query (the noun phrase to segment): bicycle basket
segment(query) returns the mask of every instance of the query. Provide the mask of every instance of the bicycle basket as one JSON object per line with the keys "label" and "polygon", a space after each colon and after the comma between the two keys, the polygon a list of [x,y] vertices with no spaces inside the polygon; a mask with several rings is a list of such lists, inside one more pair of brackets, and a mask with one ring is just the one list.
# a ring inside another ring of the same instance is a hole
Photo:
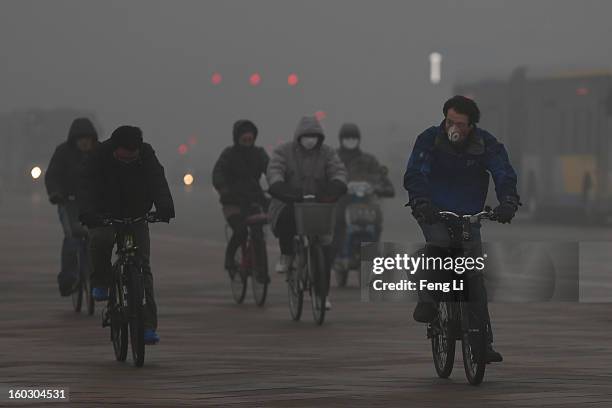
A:
{"label": "bicycle basket", "polygon": [[334,228],[335,218],[335,204],[319,203],[309,203],[298,203],[294,204],[295,212],[296,230],[298,235],[325,235],[332,234]]}

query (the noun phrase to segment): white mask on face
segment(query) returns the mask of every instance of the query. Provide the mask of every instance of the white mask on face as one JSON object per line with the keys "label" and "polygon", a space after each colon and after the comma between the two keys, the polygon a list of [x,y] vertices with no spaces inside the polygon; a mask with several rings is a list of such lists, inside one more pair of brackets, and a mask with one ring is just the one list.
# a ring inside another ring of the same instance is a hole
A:
{"label": "white mask on face", "polygon": [[314,148],[317,145],[319,138],[315,136],[305,136],[300,138],[300,143],[306,150],[310,150]]}
{"label": "white mask on face", "polygon": [[345,138],[341,140],[341,142],[342,146],[347,149],[352,150],[358,147],[359,143],[359,139],[355,138]]}
{"label": "white mask on face", "polygon": [[453,124],[448,130],[448,138],[451,143],[458,143],[462,138],[461,133]]}

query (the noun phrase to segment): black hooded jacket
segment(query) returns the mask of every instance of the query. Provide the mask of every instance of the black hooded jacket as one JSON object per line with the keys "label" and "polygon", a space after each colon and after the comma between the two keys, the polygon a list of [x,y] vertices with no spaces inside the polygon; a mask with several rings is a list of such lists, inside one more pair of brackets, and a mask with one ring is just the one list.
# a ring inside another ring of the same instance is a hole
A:
{"label": "black hooded jacket", "polygon": [[266,171],[269,162],[269,158],[265,150],[260,146],[245,147],[239,145],[238,140],[240,134],[251,130],[257,138],[257,127],[249,120],[239,120],[233,126],[233,145],[224,149],[214,167],[212,176],[213,186],[220,194],[220,200],[223,205],[239,205],[248,202],[264,202],[265,198],[259,180]]}
{"label": "black hooded jacket", "polygon": [[144,215],[152,209],[153,203],[157,212],[164,217],[174,218],[175,214],[172,196],[165,176],[164,169],[156,157],[154,149],[147,143],[143,143],[140,148],[139,158],[131,163],[124,163],[116,159],[113,154],[116,147],[113,139],[109,139],[100,144],[88,162],[80,184],[78,197],[81,215],[87,214],[110,215],[114,217],[136,217]]}
{"label": "black hooded jacket", "polygon": [[77,118],[73,122],[70,128],[67,141],[57,146],[48,166],[45,175],[45,184],[49,196],[58,194],[65,198],[76,195],[79,187],[79,177],[83,173],[86,159],[92,154],[82,152],[78,149],[76,143],[77,139],[84,137],[90,137],[94,139],[94,150],[98,144],[98,135],[91,121],[86,118]]}

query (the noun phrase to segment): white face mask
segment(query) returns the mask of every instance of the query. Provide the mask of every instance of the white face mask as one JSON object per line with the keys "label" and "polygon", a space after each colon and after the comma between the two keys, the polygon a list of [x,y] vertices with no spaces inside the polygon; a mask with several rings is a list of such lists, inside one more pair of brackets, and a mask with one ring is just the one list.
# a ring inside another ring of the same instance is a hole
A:
{"label": "white face mask", "polygon": [[310,150],[314,148],[317,145],[319,138],[315,136],[305,136],[300,138],[300,143],[306,150]]}
{"label": "white face mask", "polygon": [[341,140],[341,143],[344,148],[351,150],[357,148],[359,144],[359,139],[355,138],[345,138]]}
{"label": "white face mask", "polygon": [[461,141],[462,140],[462,136],[460,131],[453,125],[448,130],[448,138],[451,143],[457,143]]}

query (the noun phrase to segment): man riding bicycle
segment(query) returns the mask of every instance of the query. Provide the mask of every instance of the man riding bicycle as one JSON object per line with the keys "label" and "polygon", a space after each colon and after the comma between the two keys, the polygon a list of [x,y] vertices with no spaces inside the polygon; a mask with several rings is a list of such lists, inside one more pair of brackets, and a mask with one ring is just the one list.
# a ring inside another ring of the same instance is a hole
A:
{"label": "man riding bicycle", "polygon": [[[269,209],[269,218],[272,229],[279,240],[281,255],[276,269],[278,273],[286,273],[294,256],[294,244],[293,240],[296,234],[295,216],[293,203],[303,201],[304,196],[313,195],[318,202],[324,202],[333,203],[346,193],[346,186],[347,176],[345,167],[334,149],[324,143],[325,137],[322,127],[315,116],[306,116],[301,119],[295,131],[293,141],[278,146],[274,151],[267,170],[267,178],[269,186],[269,193],[273,197]],[[325,237],[323,248],[328,276],[332,260],[331,237]]]}
{"label": "man riding bicycle", "polygon": [[[404,186],[409,195],[409,203],[429,246],[429,250],[435,247],[449,248],[451,244],[447,227],[441,220],[439,214],[441,210],[454,212],[461,215],[478,213],[483,210],[487,194],[490,173],[494,181],[499,204],[494,210],[494,218],[501,223],[509,223],[515,215],[519,204],[516,173],[511,165],[505,148],[493,135],[476,126],[480,118],[480,112],[474,100],[461,96],[455,96],[444,103],[443,112],[445,118],[439,126],[429,128],[419,135],[409,159],[404,177]],[[488,362],[501,362],[503,357],[491,347],[493,340],[484,281],[482,273],[475,273],[470,280],[471,296],[479,306],[480,315],[486,320],[489,332]],[[414,319],[419,322],[430,323],[436,316],[435,302],[425,292],[419,292],[419,301],[414,312]],[[480,232],[480,224],[474,224],[472,232],[474,247],[470,246],[470,256],[479,256],[482,252]]]}
{"label": "man riding bicycle", "polygon": [[246,221],[250,208],[254,205],[260,206],[264,211],[267,206],[267,200],[260,184],[260,179],[265,173],[270,158],[262,147],[255,146],[258,130],[254,123],[248,120],[238,120],[233,127],[233,145],[224,149],[216,163],[213,169],[212,177],[213,185],[219,194],[224,216],[233,233],[227,245],[225,256],[225,268],[233,279],[236,268],[234,257],[237,250],[246,240],[248,235]]}
{"label": "man riding bicycle", "polygon": [[[90,228],[90,251],[93,271],[92,276],[93,296],[96,301],[108,300],[112,277],[111,260],[113,247],[115,243],[115,231],[113,227],[103,225],[106,218],[134,218],[144,216],[155,206],[157,218],[162,221],[167,222],[175,216],[173,201],[163,168],[159,162],[151,145],[143,142],[142,132],[139,128],[131,126],[121,126],[113,132],[111,138],[102,143],[88,162],[80,190],[81,222]],[[153,279],[150,266],[150,240],[148,224],[144,222],[131,226],[137,248],[137,253],[142,263],[146,304],[144,310],[145,344],[156,344],[159,340],[157,333],[157,310],[154,296]]]}
{"label": "man riding bicycle", "polygon": [[68,134],[68,140],[57,147],[49,163],[45,177],[45,183],[50,202],[58,207],[59,218],[63,228],[64,236],[61,253],[61,269],[57,279],[61,296],[67,296],[71,294],[80,274],[78,258],[80,253],[86,266],[86,244],[83,238],[87,237],[87,232],[78,221],[78,206],[76,198],[80,177],[84,169],[85,161],[98,144],[98,136],[93,124],[88,118],[77,118],[72,122]]}

